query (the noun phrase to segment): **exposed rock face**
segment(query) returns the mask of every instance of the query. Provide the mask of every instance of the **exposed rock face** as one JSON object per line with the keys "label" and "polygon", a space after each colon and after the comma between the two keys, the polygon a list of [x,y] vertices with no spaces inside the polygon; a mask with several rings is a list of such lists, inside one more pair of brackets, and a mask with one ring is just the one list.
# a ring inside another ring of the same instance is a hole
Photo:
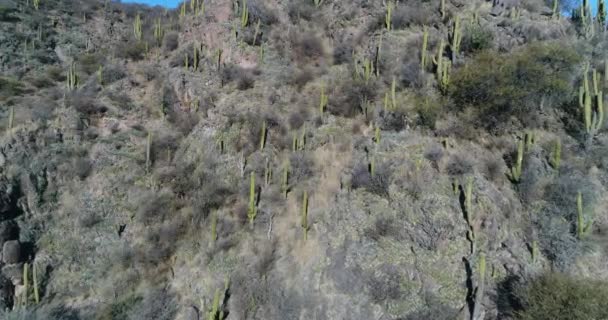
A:
{"label": "exposed rock face", "polygon": [[12,240],[4,243],[3,248],[3,262],[6,264],[12,264],[19,263],[21,259],[21,245],[18,240]]}
{"label": "exposed rock face", "polygon": [[500,15],[504,13],[509,11],[512,8],[517,7],[521,4],[521,0],[493,0],[493,8],[491,12],[494,15]]}

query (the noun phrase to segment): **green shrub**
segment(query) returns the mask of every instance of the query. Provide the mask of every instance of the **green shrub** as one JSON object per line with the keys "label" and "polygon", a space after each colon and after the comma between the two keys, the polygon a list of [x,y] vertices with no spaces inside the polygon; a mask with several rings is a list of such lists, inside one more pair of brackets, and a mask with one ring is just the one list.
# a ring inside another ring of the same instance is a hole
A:
{"label": "green shrub", "polygon": [[462,45],[463,51],[468,52],[476,52],[491,49],[493,45],[494,38],[494,34],[490,28],[485,28],[479,25],[473,25],[466,28],[463,37]]}
{"label": "green shrub", "polygon": [[[512,115],[524,122],[533,119],[532,115],[537,114],[541,103],[547,106],[560,106],[572,100],[573,94],[573,87],[571,82],[580,59],[574,49],[561,43],[547,43],[533,44],[511,54],[502,54],[492,51],[484,51],[464,66],[453,73],[449,94],[459,108],[474,106],[478,112],[477,117],[480,125],[488,128],[493,127],[502,123]],[[536,124],[525,123],[529,126],[535,126]]]}
{"label": "green shrub", "polygon": [[525,320],[577,320],[608,319],[608,308],[606,308],[606,301],[608,301],[608,284],[597,280],[574,277],[558,273],[549,273],[543,275],[538,278],[531,281],[527,286],[523,288],[519,294],[522,304],[522,310],[516,313],[518,319]]}

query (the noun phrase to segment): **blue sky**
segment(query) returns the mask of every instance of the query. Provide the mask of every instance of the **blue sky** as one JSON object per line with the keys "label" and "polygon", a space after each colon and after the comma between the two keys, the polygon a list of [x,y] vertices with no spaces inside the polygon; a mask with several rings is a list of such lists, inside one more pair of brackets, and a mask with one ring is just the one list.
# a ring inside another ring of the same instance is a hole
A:
{"label": "blue sky", "polygon": [[147,4],[151,6],[160,5],[164,7],[172,8],[176,8],[180,1],[176,0],[123,0],[120,2],[127,3],[138,3]]}

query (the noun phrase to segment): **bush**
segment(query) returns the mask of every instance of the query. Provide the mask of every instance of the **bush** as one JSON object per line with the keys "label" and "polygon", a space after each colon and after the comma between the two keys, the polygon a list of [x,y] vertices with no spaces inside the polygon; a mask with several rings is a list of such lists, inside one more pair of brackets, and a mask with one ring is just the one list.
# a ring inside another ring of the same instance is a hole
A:
{"label": "bush", "polygon": [[338,87],[334,94],[330,95],[327,110],[332,114],[347,117],[353,117],[364,110],[366,101],[374,101],[377,95],[377,84],[370,80],[367,84],[363,81],[355,81],[349,78]]}
{"label": "bush", "polygon": [[386,165],[376,163],[375,174],[371,176],[368,165],[357,165],[353,171],[351,180],[353,189],[364,188],[369,192],[373,193],[385,198],[389,198],[389,190],[391,175],[391,169]]}
{"label": "bush", "polygon": [[163,38],[163,48],[166,53],[170,52],[178,48],[179,44],[179,37],[178,33],[174,32],[168,32]]}
{"label": "bush", "polygon": [[547,105],[560,106],[571,100],[573,92],[571,81],[580,59],[576,52],[571,47],[558,43],[542,43],[530,45],[522,50],[511,54],[500,54],[490,51],[483,52],[463,67],[454,72],[449,91],[456,105],[462,108],[469,106],[475,107],[478,112],[477,121],[479,126],[490,128],[505,122],[509,116],[514,116],[525,122],[532,114],[536,114],[542,100]]}
{"label": "bush", "polygon": [[592,279],[578,278],[559,273],[547,273],[533,280],[520,290],[519,295],[523,307],[521,311],[516,313],[516,318],[522,320],[575,320],[608,319],[608,308],[606,308],[606,301],[608,301],[608,283]]}
{"label": "bush", "polygon": [[246,90],[254,87],[255,79],[251,71],[240,67],[236,65],[228,65],[222,69],[222,85],[232,82],[236,82],[238,90]]}
{"label": "bush", "polygon": [[462,51],[470,53],[491,49],[493,46],[494,35],[491,29],[482,27],[482,26],[476,24],[467,27],[463,32],[462,47]]}
{"label": "bush", "polygon": [[146,44],[142,41],[137,41],[131,40],[129,41],[120,43],[116,46],[115,51],[116,56],[120,58],[126,59],[130,59],[136,61],[142,60],[145,56],[146,50]]}

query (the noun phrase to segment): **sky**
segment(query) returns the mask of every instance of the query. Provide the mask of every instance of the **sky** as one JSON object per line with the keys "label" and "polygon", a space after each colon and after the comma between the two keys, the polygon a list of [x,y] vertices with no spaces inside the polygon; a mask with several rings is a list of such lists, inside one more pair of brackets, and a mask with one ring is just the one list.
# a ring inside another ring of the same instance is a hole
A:
{"label": "sky", "polygon": [[127,3],[138,3],[147,4],[151,6],[160,5],[164,7],[172,8],[176,8],[180,1],[178,0],[123,0],[120,2]]}

